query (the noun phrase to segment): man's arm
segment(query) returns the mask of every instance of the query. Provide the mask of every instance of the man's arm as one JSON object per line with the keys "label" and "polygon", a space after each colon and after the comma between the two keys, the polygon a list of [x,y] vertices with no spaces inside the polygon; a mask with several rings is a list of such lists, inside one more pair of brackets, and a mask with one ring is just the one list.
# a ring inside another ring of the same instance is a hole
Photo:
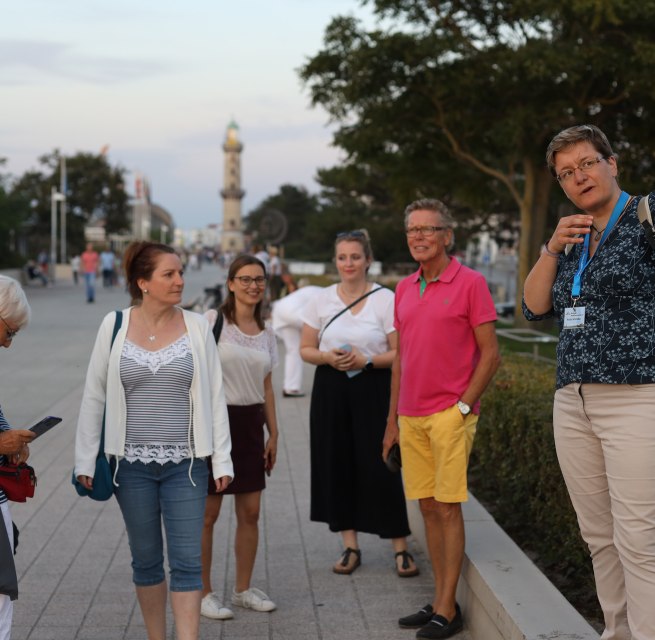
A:
{"label": "man's arm", "polygon": [[397,413],[399,396],[401,372],[400,347],[400,336],[398,331],[397,336],[397,344],[396,353],[392,365],[391,385],[390,394],[390,404],[386,427],[382,445],[383,445],[382,454],[383,460],[386,460],[390,448],[394,443],[398,442],[399,436],[398,418]]}
{"label": "man's arm", "polygon": [[474,371],[468,386],[460,398],[462,401],[470,406],[474,405],[479,399],[496,372],[500,364],[500,357],[494,322],[486,322],[474,328],[474,333],[477,345],[480,351],[480,359]]}

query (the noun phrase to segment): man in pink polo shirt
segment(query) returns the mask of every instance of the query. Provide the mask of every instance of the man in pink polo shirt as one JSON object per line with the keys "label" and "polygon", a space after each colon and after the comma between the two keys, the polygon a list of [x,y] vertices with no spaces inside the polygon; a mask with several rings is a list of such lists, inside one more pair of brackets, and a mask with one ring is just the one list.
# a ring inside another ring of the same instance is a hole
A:
{"label": "man in pink polo shirt", "polygon": [[423,199],[412,203],[405,210],[406,235],[411,255],[420,265],[419,271],[398,283],[395,299],[395,324],[399,343],[392,370],[392,387],[389,415],[383,445],[385,460],[392,443],[400,442],[406,498],[419,500],[435,582],[434,600],[418,612],[399,619],[402,628],[419,628],[416,638],[448,638],[463,628],[462,614],[455,600],[456,589],[463,560],[465,539],[461,503],[467,500],[467,467],[479,413],[479,398],[497,370],[500,361],[495,330],[496,311],[486,282],[482,275],[462,265],[447,254],[454,244],[453,221],[446,207],[439,200]]}

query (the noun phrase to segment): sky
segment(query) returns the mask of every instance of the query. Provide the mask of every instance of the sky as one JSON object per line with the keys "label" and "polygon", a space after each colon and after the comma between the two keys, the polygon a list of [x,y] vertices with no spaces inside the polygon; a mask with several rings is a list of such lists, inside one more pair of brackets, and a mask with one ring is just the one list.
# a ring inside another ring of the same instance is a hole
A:
{"label": "sky", "polygon": [[128,170],[128,191],[134,192],[134,174],[139,171],[149,179],[153,201],[167,209],[181,229],[197,228],[222,221],[223,144],[228,123],[237,122],[242,143],[242,186],[246,192],[241,208],[244,215],[285,184],[304,186],[311,192],[319,190],[314,180],[317,168],[337,165],[341,152],[331,145],[332,136],[326,112],[310,106],[309,92],[303,88],[296,70],[322,47],[325,28],[334,15],[353,15],[370,20],[370,12],[356,0],[57,0],[20,0],[3,3],[0,24],[0,157],[8,160],[3,170],[15,176],[38,166],[38,157],[56,148],[68,156],[80,151],[98,153],[108,144],[108,162]]}

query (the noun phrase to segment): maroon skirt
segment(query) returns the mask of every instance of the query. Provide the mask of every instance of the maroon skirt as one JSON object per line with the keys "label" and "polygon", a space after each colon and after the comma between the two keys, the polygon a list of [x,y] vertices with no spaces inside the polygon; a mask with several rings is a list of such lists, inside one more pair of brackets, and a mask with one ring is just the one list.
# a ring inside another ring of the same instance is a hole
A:
{"label": "maroon skirt", "polygon": [[[265,461],[264,457],[265,445],[264,436],[265,414],[263,404],[241,406],[233,405],[227,405],[229,419],[232,449],[231,454],[234,470],[234,479],[222,494],[234,494],[260,491],[265,488]],[[207,457],[209,471],[208,494],[212,495],[217,493],[211,465],[211,457]]]}

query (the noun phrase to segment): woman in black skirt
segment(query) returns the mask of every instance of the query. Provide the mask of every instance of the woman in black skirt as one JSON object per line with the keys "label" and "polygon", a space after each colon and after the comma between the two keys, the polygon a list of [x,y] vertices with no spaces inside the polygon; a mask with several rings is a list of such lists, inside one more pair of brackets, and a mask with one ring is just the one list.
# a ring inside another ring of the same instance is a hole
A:
{"label": "woman in black skirt", "polygon": [[386,424],[390,387],[391,368],[398,340],[393,325],[393,292],[367,281],[367,273],[372,260],[372,250],[365,230],[338,234],[335,244],[335,261],[341,282],[319,292],[305,308],[303,315],[304,324],[300,352],[306,362],[317,365],[312,393],[310,416],[311,456],[311,520],[327,523],[332,531],[341,532],[344,550],[332,570],[338,574],[351,574],[361,563],[357,532],[372,533],[392,540],[395,553],[396,571],[401,578],[417,575],[418,569],[407,549],[406,536],[410,534],[401,477],[388,470],[381,456],[382,442]]}
{"label": "woman in black skirt", "polygon": [[[250,585],[258,544],[258,523],[262,491],[265,487],[265,476],[275,467],[278,433],[271,371],[277,363],[277,343],[272,327],[263,321],[261,308],[267,282],[265,267],[259,259],[249,255],[240,255],[229,266],[227,283],[228,295],[220,310],[223,322],[218,343],[232,442],[231,454],[234,467],[234,480],[223,493],[217,494],[214,485],[210,483],[205,512],[205,524],[202,537],[203,591],[201,615],[215,619],[233,618],[232,610],[223,605],[220,595],[212,591],[211,576],[213,527],[219,515],[223,494],[234,494],[237,525],[235,537],[236,571],[236,583],[231,595],[231,604],[263,612],[273,611],[276,607],[265,592]],[[216,322],[218,316],[217,311],[208,311],[210,323]],[[268,438],[265,442],[264,425],[268,431]]]}

